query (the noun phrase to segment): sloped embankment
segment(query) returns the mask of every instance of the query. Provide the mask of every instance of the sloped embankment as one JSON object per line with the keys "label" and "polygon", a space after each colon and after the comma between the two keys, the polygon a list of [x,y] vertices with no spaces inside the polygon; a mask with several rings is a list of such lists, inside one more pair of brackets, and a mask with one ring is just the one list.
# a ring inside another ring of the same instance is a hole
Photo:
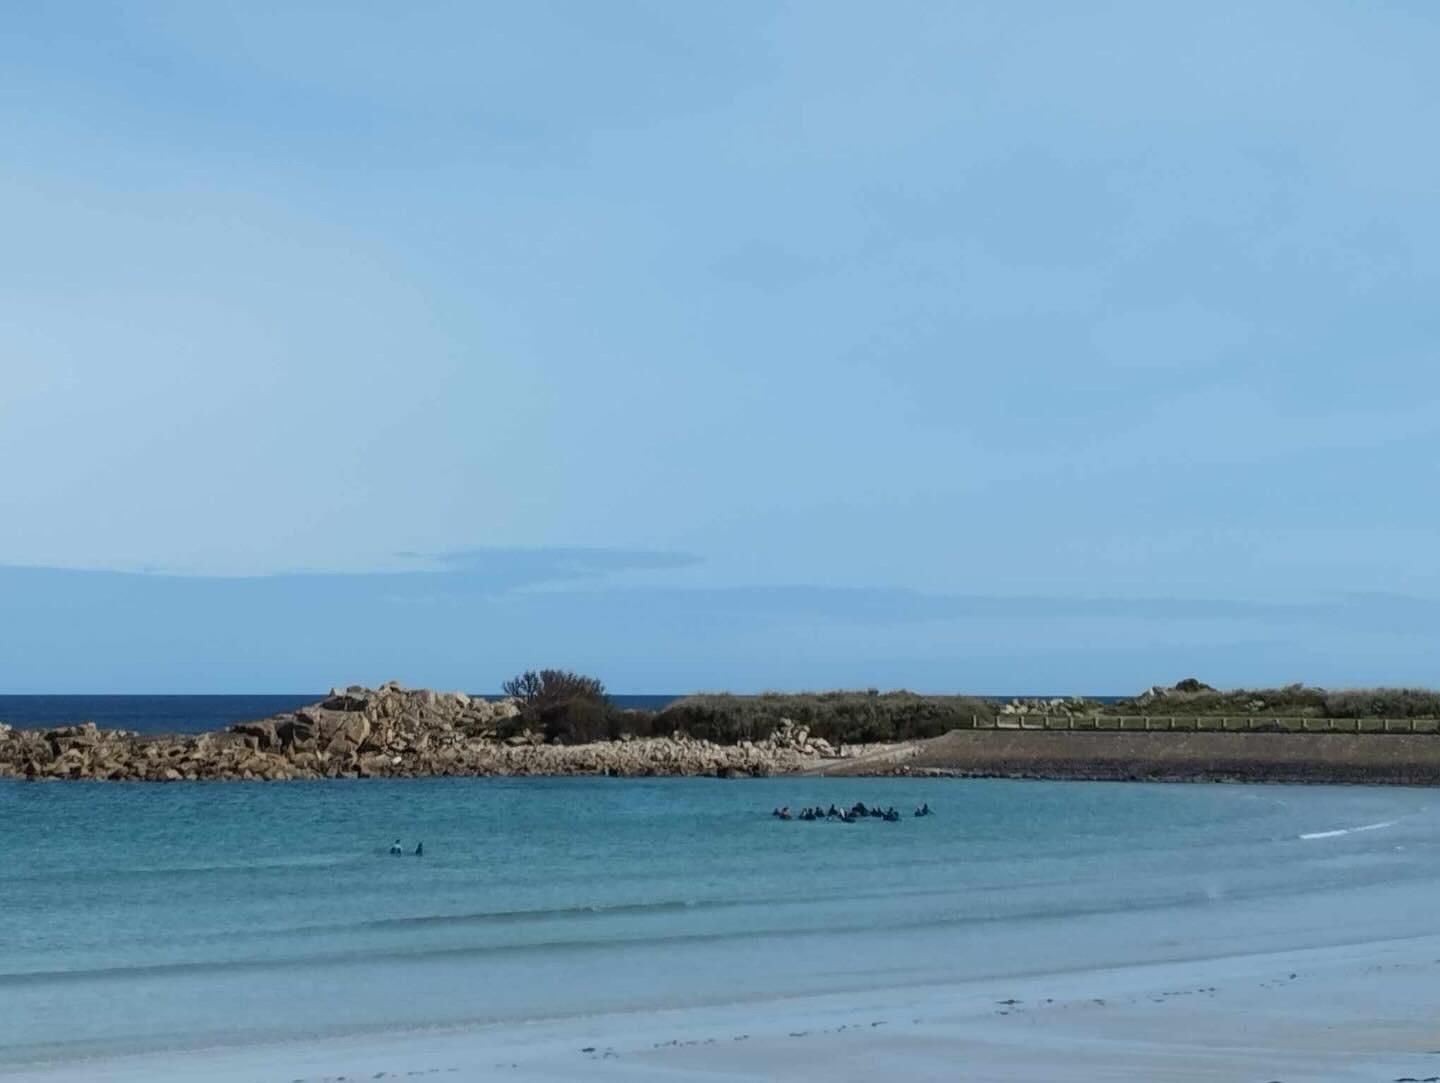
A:
{"label": "sloped embankment", "polygon": [[1440,785],[1440,736],[1240,733],[1103,733],[986,730],[955,732],[912,744],[886,756],[825,766],[825,775],[921,775],[1098,780],[1184,781],[1228,781]]}

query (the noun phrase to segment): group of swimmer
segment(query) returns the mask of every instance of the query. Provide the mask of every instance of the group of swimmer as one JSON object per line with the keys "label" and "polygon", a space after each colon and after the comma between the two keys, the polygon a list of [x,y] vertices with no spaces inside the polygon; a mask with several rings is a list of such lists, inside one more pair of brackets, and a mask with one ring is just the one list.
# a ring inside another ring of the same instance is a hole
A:
{"label": "group of swimmer", "polygon": [[[889,822],[901,822],[902,816],[893,806],[888,808],[868,807],[862,802],[858,802],[848,810],[839,809],[832,804],[827,810],[818,806],[804,808],[793,814],[788,806],[773,809],[772,817],[782,820],[797,820],[809,822],[832,820],[847,823],[854,823],[867,818],[874,818]],[[912,815],[917,818],[934,815],[927,802],[916,808]]]}
{"label": "group of swimmer", "polygon": [[[388,853],[393,856],[401,856],[405,853],[401,844],[401,840],[397,838],[391,846]],[[413,852],[413,856],[424,856],[423,842],[419,842]]]}

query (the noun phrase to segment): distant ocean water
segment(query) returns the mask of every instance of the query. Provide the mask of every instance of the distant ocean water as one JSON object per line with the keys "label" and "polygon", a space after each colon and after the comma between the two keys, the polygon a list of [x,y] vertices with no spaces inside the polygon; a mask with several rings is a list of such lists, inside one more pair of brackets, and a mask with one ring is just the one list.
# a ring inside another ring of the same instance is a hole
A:
{"label": "distant ocean water", "polygon": [[[235,695],[0,695],[0,722],[27,728],[59,726],[90,721],[103,728],[130,730],[148,734],[204,732],[285,712],[322,699],[327,691],[307,693]],[[659,709],[679,697],[669,694],[613,695],[614,701],[622,707]]]}
{"label": "distant ocean water", "polygon": [[[735,782],[706,779],[448,779],[147,785],[0,781],[0,1077],[13,1066],[118,1052],[203,1047],[492,1021],[516,1022],[886,988],[1249,951],[1371,936],[1402,937],[1432,924],[1440,816],[1426,790],[789,777]],[[771,807],[857,802],[905,809],[903,823],[779,822]],[[924,800],[937,814],[924,820],[907,814]],[[407,855],[386,854],[398,836]]]}

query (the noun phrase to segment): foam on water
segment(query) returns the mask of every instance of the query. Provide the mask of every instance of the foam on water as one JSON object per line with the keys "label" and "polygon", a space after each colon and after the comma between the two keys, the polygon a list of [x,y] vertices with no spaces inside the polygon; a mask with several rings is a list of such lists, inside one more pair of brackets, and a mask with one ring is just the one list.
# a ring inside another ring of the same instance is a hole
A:
{"label": "foam on water", "polygon": [[1393,820],[1350,828],[1339,829],[1301,834],[1299,837],[1304,840],[1313,840],[1339,837],[1350,834],[1377,830],[1393,826],[1397,822]]}

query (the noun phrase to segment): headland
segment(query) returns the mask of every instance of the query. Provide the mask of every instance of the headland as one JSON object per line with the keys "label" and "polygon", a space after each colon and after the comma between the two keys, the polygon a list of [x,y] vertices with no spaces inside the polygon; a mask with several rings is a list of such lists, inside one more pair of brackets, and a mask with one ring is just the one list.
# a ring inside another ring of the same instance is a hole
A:
{"label": "headland", "polygon": [[296,711],[201,734],[155,736],[82,724],[42,730],[0,726],[0,777],[119,781],[280,780],[389,777],[610,775],[627,776],[686,775],[753,776],[801,772],[837,755],[833,748],[801,726],[781,725],[762,739],[724,745],[678,732],[665,737],[622,734],[611,740],[561,743],[528,726],[520,703],[511,699],[493,701],[461,693],[405,688],[392,681],[376,689],[353,686]]}
{"label": "headland", "polygon": [[[1106,704],[1081,697],[996,701],[973,696],[935,696],[880,691],[689,695],[656,712],[615,708],[597,681],[545,670],[530,693],[496,699],[385,684],[375,689],[352,685],[300,709],[202,734],[148,735],[81,724],[25,730],[0,723],[0,778],[109,781],[292,780],[331,778],[571,775],[761,777],[773,775],[886,775],[1164,781],[1242,781],[1438,785],[1440,777],[1440,692],[1382,689],[1333,692],[1297,685],[1275,690],[1221,692],[1192,679]],[[543,694],[546,676],[566,690],[562,697]]]}

